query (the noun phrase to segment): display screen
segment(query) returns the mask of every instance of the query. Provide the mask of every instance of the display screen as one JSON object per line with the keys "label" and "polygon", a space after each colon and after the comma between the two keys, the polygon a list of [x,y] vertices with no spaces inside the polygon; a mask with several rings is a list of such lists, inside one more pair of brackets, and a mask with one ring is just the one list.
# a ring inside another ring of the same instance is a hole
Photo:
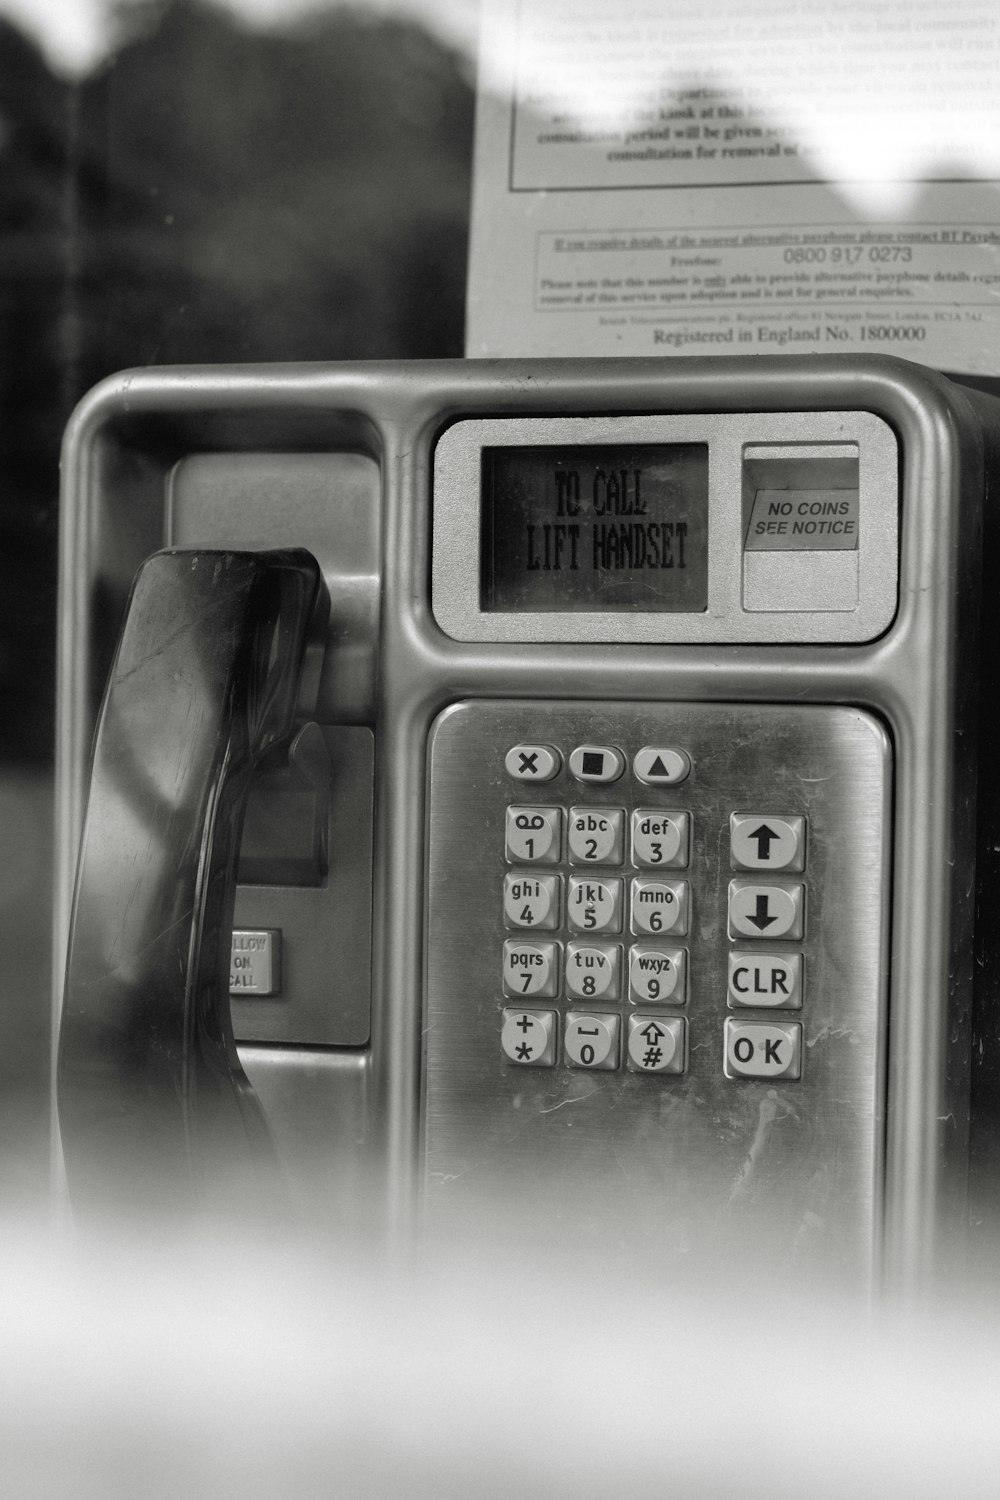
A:
{"label": "display screen", "polygon": [[708,446],[701,443],[489,448],[483,450],[481,606],[484,611],[655,612],[697,613],[707,608],[708,552]]}

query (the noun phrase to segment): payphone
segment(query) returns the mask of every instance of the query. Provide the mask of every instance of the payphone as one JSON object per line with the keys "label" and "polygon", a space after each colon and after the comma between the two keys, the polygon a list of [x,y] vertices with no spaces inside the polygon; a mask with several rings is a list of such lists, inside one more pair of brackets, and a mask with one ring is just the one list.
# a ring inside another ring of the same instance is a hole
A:
{"label": "payphone", "polygon": [[[148,370],[109,379],[78,408],[65,444],[60,683],[61,944],[70,947],[59,1062],[60,1115],[71,1192],[159,1150],[186,1182],[246,1138],[294,1177],[297,1154],[331,1159],[339,1213],[376,1170],[391,1212],[453,1224],[516,1213],[581,1228],[598,1220],[647,1260],[715,1244],[753,1244],[774,1261],[915,1281],[930,1273],[966,1216],[975,1051],[984,1056],[991,971],[973,960],[976,898],[993,878],[989,816],[979,689],[994,647],[979,611],[1000,410],[991,400],[894,359],[511,362]],[[234,878],[243,790],[255,766],[238,878]],[[136,568],[140,572],[116,662],[110,652]],[[104,679],[111,673],[91,772],[88,755]]]}

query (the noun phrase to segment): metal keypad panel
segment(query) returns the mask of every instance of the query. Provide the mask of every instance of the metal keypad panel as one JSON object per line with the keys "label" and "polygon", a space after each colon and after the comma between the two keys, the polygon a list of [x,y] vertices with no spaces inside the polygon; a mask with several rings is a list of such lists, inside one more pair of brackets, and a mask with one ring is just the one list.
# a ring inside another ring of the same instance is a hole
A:
{"label": "metal keypad panel", "polygon": [[559,1201],[594,1192],[613,1216],[623,1195],[645,1225],[668,1205],[671,1241],[750,1221],[780,1253],[868,1266],[875,1232],[881,1163],[891,757],[886,735],[874,717],[847,708],[732,705],[526,704],[460,703],[439,716],[431,736],[425,1102],[425,1149],[429,1181],[450,1203],[492,1192],[533,1196],[544,1182]]}

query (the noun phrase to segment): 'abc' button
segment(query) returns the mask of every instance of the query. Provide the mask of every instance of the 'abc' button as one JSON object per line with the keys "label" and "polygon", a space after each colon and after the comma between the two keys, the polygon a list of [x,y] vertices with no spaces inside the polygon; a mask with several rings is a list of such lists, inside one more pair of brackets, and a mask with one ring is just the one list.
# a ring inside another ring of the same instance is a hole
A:
{"label": "'abc' button", "polygon": [[781,1024],[730,1020],[725,1023],[725,1072],[728,1077],[772,1079],[798,1079],[801,1074],[801,1044],[802,1026],[797,1023]]}

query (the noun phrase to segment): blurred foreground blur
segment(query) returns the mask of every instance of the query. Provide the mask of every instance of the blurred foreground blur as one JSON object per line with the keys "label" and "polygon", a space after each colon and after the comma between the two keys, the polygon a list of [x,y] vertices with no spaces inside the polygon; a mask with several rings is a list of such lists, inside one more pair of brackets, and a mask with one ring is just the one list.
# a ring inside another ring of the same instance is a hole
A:
{"label": "blurred foreground blur", "polygon": [[126,1226],[92,1237],[43,1237],[6,1224],[0,1292],[2,1490],[18,1497],[240,1497],[650,1496],[887,1497],[995,1496],[1000,1468],[1000,1307],[973,1297],[909,1315],[841,1301],[784,1275],[769,1278],[732,1261],[727,1277],[673,1279],[654,1265],[628,1279],[578,1270],[570,1244],[546,1243],[533,1257],[522,1243],[424,1243],[420,1253],[394,1267],[364,1246],[289,1239],[232,1220],[183,1233],[175,1226]]}

